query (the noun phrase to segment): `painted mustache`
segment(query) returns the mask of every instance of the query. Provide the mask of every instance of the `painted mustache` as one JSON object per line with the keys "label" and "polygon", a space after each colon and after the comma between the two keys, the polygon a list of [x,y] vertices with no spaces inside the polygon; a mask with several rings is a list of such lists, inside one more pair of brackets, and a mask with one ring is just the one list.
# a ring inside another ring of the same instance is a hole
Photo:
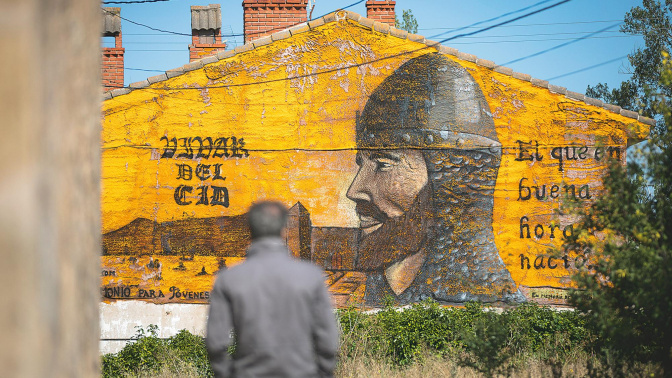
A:
{"label": "painted mustache", "polygon": [[370,202],[362,201],[357,201],[356,206],[356,211],[360,219],[360,227],[365,228],[373,226],[379,224],[383,223],[388,220],[388,216],[381,210],[377,206]]}

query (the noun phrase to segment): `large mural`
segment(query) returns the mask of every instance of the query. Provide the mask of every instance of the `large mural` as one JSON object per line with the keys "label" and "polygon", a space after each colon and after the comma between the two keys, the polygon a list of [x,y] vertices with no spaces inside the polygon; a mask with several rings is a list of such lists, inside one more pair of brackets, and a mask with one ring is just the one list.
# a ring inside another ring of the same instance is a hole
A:
{"label": "large mural", "polygon": [[634,119],[548,89],[548,84],[502,70],[446,48],[428,48],[421,39],[385,29],[375,30],[342,12],[327,17],[325,22],[313,23],[202,62],[198,62],[134,86],[138,89],[117,91],[103,105],[103,242],[101,294],[104,300],[145,300],[161,303],[206,303],[216,274],[243,261],[250,238],[246,225],[246,210],[255,200],[278,199],[291,208],[286,240],[293,255],[322,266],[336,304],[377,307],[390,300],[399,306],[430,298],[449,305],[474,300],[492,303],[533,302],[563,304],[571,272],[589,258],[576,250],[559,257],[548,252],[574,231],[573,217],[556,212],[563,196],[570,196],[588,204],[600,194],[600,178],[609,159],[625,160],[625,147],[647,136],[649,126]]}

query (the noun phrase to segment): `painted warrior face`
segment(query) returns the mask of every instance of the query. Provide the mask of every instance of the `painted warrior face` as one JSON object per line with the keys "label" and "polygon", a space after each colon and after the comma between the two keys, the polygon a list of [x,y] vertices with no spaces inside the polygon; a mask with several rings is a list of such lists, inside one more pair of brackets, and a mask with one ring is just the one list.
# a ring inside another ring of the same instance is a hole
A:
{"label": "painted warrior face", "polygon": [[376,230],[389,219],[402,216],[411,206],[421,189],[426,186],[428,181],[427,168],[422,154],[419,150],[407,149],[397,150],[365,150],[358,152],[356,159],[359,169],[347,193],[347,197],[356,202],[356,210],[360,220],[360,226],[365,236]]}

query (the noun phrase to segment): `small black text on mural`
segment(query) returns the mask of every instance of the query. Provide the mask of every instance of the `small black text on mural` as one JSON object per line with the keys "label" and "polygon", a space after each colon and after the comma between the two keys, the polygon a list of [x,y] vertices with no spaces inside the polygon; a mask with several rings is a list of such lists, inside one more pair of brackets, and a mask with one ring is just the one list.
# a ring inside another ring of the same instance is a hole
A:
{"label": "small black text on mural", "polygon": [[[597,163],[612,159],[620,161],[622,157],[621,146],[590,146],[573,144],[564,146],[540,147],[539,141],[534,140],[528,141],[516,140],[515,161],[536,163],[543,161],[547,158],[557,164],[558,172],[564,172],[568,162],[577,161],[583,161],[592,159]],[[564,198],[575,201],[590,201],[595,196],[588,184],[578,186],[573,184],[557,183],[539,183],[529,177],[522,177],[518,182],[518,196],[517,201],[558,201]],[[572,236],[575,230],[573,224],[561,225],[555,222],[544,224],[531,221],[530,216],[526,214],[520,217],[519,226],[519,238],[540,240],[545,239],[566,238]],[[580,253],[573,257],[566,255],[559,257],[541,255],[529,257],[523,254],[519,254],[521,270],[537,269],[555,269],[559,267],[566,269],[574,269],[586,266],[587,258],[584,253]],[[539,151],[544,148],[548,150],[547,155]]]}
{"label": "small black text on mural", "polygon": [[184,301],[201,300],[209,300],[210,295],[210,291],[192,291],[180,289],[179,287],[173,286],[169,288],[169,293],[165,293],[159,289],[147,289],[139,288],[138,285],[119,285],[117,286],[106,286],[101,288],[102,296],[107,299],[159,299],[164,298],[168,300],[180,300]]}
{"label": "small black text on mural", "polygon": [[[173,196],[175,203],[181,206],[195,205],[229,207],[229,193],[227,188],[220,183],[216,185],[214,182],[225,181],[222,163],[216,163],[206,164],[201,161],[211,159],[244,158],[249,157],[249,152],[245,147],[244,138],[232,137],[182,137],[182,138],[163,136],[159,140],[165,143],[160,158],[165,159],[172,159],[199,160],[197,164],[184,162],[176,164],[177,175],[176,180],[183,181],[175,187]],[[198,180],[200,185],[194,185],[189,182],[193,180]],[[204,181],[211,181],[211,184],[204,184]]]}

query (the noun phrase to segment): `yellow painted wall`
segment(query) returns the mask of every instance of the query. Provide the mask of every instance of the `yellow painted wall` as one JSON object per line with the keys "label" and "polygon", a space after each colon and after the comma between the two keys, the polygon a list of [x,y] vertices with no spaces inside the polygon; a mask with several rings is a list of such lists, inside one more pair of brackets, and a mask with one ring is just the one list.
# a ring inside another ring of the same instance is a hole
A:
{"label": "yellow painted wall", "polygon": [[[313,227],[359,227],[353,203],[345,194],[356,173],[355,117],[377,86],[407,59],[434,51],[418,43],[375,32],[350,20],[340,20],[223,60],[103,102],[103,144],[102,190],[103,235],[115,231],[142,217],[156,223],[244,214],[252,202],[264,198],[280,200],[290,207],[299,201],[309,212]],[[573,219],[556,215],[559,200],[519,200],[519,184],[522,177],[526,186],[546,184],[547,195],[553,184],[588,185],[591,197],[599,196],[600,180],[607,159],[595,160],[596,145],[626,147],[628,135],[641,139],[649,132],[646,126],[633,120],[568,98],[532,84],[447,55],[467,69],[483,91],[491,111],[503,153],[496,186],[493,225],[496,246],[513,279],[530,300],[557,298],[540,287],[566,287],[568,272],[560,259],[555,269],[534,267],[535,259],[560,243],[561,228],[555,230],[555,239],[548,238],[551,223],[566,227]],[[219,259],[214,256],[196,256],[191,260],[149,253],[145,256],[103,255],[103,296],[125,299],[124,286],[132,299],[138,298],[138,291],[161,290],[165,297],[150,300],[202,302],[205,294],[169,299],[177,288],[183,292],[204,293],[210,290]],[[173,158],[160,158],[171,138],[232,138],[244,141],[242,157],[215,158],[211,157],[196,159],[174,158],[185,149],[178,149]],[[230,206],[197,205],[197,186],[211,186],[227,187]],[[553,147],[586,145],[585,160],[563,162],[563,172],[550,154]],[[355,288],[335,285],[331,290],[342,295],[339,304],[362,300],[364,279],[361,273],[349,271],[348,276],[361,284]],[[538,142],[542,161],[517,161],[519,142]],[[217,163],[224,180],[197,179],[195,170],[199,164],[210,165],[210,177]],[[183,199],[192,204],[181,206],[175,201],[175,189],[180,185],[194,186],[193,192]],[[520,239],[520,218],[527,215],[532,237]],[[187,164],[193,171],[191,180],[179,179],[179,164]],[[544,238],[534,238],[536,224],[543,224]],[[521,269],[521,254],[530,261],[531,269]],[[229,267],[241,261],[237,256],[224,258]],[[158,258],[160,267],[147,264]],[[196,275],[204,268],[208,275]],[[175,270],[181,262],[185,270]],[[112,295],[113,287],[123,287]]]}

